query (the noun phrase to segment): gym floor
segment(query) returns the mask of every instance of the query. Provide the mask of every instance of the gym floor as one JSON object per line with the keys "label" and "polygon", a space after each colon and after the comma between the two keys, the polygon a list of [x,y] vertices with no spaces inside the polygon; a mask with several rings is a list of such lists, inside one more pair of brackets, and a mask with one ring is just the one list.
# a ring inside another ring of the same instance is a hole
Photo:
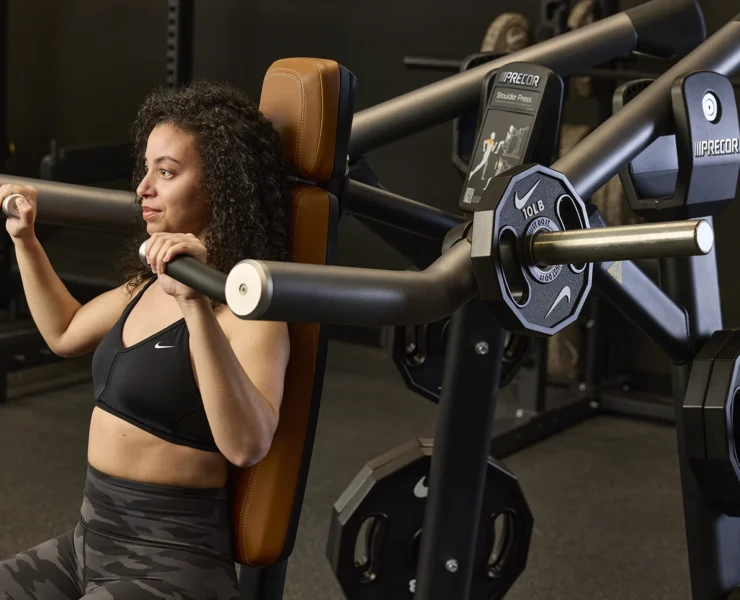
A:
{"label": "gym floor", "polygon": [[[519,477],[536,521],[528,567],[506,599],[664,599],[689,598],[688,570],[674,432],[671,426],[638,420],[599,416],[513,456],[504,461]],[[289,566],[285,600],[340,600],[344,599],[324,556],[332,505],[365,462],[416,437],[433,437],[435,405],[406,390],[389,359],[378,349],[331,342],[319,426],[295,552]],[[88,382],[9,402],[0,408],[0,560],[73,528],[78,517],[86,463],[86,436],[92,405],[92,385]]]}

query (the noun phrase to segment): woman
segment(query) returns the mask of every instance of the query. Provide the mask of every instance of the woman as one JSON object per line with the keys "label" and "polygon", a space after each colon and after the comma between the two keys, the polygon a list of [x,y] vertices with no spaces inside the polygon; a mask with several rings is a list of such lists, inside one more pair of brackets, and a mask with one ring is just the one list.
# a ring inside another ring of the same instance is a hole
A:
{"label": "woman", "polygon": [[[136,201],[142,206],[142,218],[125,257],[126,283],[81,306],[63,286],[35,236],[33,227],[38,194],[32,187],[0,186],[0,199],[17,192],[26,198],[18,202],[20,218],[7,220],[31,314],[50,349],[65,357],[93,351],[93,380],[96,403],[90,423],[87,476],[80,519],[75,529],[0,564],[0,598],[30,599],[236,598],[238,594],[225,485],[229,463],[241,467],[253,465],[267,454],[278,420],[289,347],[286,323],[241,321],[228,310],[166,275],[166,265],[177,256],[188,254],[225,272],[245,256],[276,261],[286,258],[288,235],[287,166],[277,133],[244,94],[229,85],[198,83],[176,91],[158,90],[145,99],[134,124]],[[147,237],[147,267],[138,262],[137,248]]]}

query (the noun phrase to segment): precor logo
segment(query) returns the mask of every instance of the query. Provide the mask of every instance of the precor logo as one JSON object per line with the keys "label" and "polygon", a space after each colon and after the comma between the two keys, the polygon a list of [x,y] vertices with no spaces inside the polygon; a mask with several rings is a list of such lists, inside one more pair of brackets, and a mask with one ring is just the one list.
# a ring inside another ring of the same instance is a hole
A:
{"label": "precor logo", "polygon": [[500,72],[499,79],[500,83],[504,83],[513,84],[531,87],[537,87],[540,79],[540,75],[534,75],[526,73],[514,72]]}
{"label": "precor logo", "polygon": [[695,157],[712,156],[735,154],[740,154],[740,139],[736,138],[728,138],[717,140],[704,140],[695,142]]}

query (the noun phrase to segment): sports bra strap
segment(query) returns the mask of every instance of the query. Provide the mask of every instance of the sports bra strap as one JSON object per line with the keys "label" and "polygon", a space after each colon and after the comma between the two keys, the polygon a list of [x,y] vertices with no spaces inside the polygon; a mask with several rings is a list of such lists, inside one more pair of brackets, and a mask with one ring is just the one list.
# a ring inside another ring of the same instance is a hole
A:
{"label": "sports bra strap", "polygon": [[128,304],[125,308],[122,314],[120,322],[124,321],[133,309],[140,299],[146,290],[156,281],[157,277],[155,274],[145,284]]}

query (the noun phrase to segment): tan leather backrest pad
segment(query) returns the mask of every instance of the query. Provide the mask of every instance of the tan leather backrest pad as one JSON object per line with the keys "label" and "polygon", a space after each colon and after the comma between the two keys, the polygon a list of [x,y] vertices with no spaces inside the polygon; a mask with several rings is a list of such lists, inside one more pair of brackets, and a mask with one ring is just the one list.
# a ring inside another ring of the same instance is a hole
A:
{"label": "tan leather backrest pad", "polygon": [[301,177],[317,183],[325,183],[331,179],[334,167],[340,82],[340,65],[333,60],[311,58],[289,58],[279,60],[272,64],[264,78],[260,105],[260,109],[271,121],[280,134],[289,157]]}
{"label": "tan leather backrest pad", "polygon": [[[292,511],[296,488],[299,477],[314,385],[314,373],[319,335],[319,324],[297,323],[290,326],[291,349],[278,427],[270,450],[265,458],[255,466],[240,471],[235,479],[231,494],[235,545],[235,560],[243,564],[259,567],[268,566],[278,559],[283,549]],[[301,263],[324,264],[326,260],[329,226],[330,199],[326,191],[310,186],[298,186],[293,191],[291,261]]]}

